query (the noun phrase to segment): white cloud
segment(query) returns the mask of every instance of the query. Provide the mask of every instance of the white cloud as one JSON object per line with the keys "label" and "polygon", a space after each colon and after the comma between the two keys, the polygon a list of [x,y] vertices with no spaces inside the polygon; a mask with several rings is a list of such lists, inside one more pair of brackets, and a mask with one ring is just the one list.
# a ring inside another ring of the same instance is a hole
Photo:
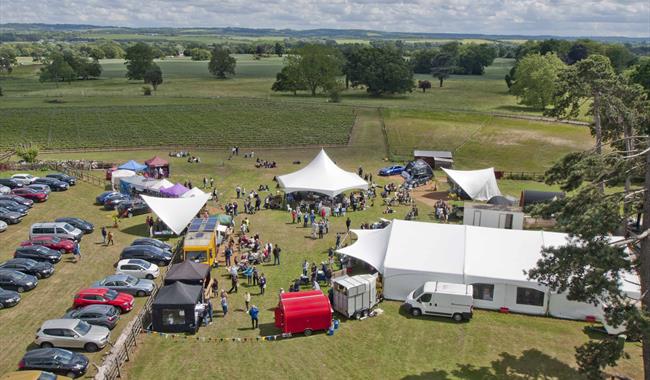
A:
{"label": "white cloud", "polygon": [[256,28],[297,29],[327,28],[364,29],[412,32],[508,34],[522,34],[526,35],[545,34],[572,36],[623,36],[650,37],[650,1],[646,0],[396,0],[273,0],[263,1],[235,0],[157,0],[143,1],[121,0],[0,0],[0,22],[80,23],[137,27],[175,26],[180,27],[208,26],[213,27],[235,26]]}

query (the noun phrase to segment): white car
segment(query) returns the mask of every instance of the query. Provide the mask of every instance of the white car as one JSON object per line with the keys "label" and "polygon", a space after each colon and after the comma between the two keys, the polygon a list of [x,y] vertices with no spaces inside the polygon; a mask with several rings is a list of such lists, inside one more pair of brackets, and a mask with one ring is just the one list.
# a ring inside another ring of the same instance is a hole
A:
{"label": "white car", "polygon": [[18,174],[13,174],[11,178],[13,179],[24,186],[31,184],[39,177],[34,177],[33,175],[24,173],[20,173]]}
{"label": "white car", "polygon": [[11,188],[8,187],[3,185],[0,185],[0,195],[7,195],[11,193]]}
{"label": "white car", "polygon": [[158,266],[147,261],[139,259],[124,259],[119,261],[116,270],[116,274],[130,275],[137,278],[143,279],[147,279],[151,280],[158,277],[160,275],[160,271]]}
{"label": "white car", "polygon": [[4,232],[7,228],[8,226],[6,222],[0,220],[0,232]]}

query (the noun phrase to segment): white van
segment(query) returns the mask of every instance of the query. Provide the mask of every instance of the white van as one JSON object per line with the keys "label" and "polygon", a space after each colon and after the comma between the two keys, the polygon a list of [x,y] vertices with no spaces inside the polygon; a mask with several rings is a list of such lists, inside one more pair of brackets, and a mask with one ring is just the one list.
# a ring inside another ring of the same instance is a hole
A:
{"label": "white van", "polygon": [[405,302],[405,306],[413,316],[418,316],[424,314],[428,315],[448,317],[458,322],[471,319],[473,315],[473,290],[472,285],[438,282],[425,282],[423,285],[409,293]]}
{"label": "white van", "polygon": [[36,223],[31,226],[29,236],[30,240],[36,237],[42,236],[57,237],[64,239],[68,239],[77,241],[81,241],[83,233],[80,229],[76,228],[69,224],[64,222],[49,222],[47,223]]}

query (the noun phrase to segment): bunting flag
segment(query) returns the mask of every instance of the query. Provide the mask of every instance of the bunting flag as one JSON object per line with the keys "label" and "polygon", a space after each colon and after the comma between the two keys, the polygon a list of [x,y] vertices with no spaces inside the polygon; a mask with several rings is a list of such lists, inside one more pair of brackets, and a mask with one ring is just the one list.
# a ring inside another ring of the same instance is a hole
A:
{"label": "bunting flag", "polygon": [[148,335],[158,336],[178,342],[182,340],[188,341],[186,340],[201,342],[233,342],[237,343],[248,342],[259,342],[276,341],[286,339],[293,337],[292,333],[285,333],[274,335],[250,337],[231,337],[227,338],[221,337],[216,337],[194,336],[183,334],[164,333],[148,330],[144,330],[142,331]]}

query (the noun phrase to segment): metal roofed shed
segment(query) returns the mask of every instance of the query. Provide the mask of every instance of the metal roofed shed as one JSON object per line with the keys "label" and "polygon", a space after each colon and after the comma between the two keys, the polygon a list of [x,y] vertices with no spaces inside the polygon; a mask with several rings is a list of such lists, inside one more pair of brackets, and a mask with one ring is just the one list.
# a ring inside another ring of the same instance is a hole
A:
{"label": "metal roofed shed", "polygon": [[418,150],[414,150],[413,155],[415,160],[421,159],[428,163],[433,169],[448,168],[453,168],[453,154],[449,151],[438,151]]}
{"label": "metal roofed shed", "polygon": [[523,229],[525,216],[522,208],[515,206],[499,204],[483,204],[479,203],[465,202],[463,213],[463,224],[476,226],[519,230]]}
{"label": "metal roofed shed", "polygon": [[370,310],[378,303],[377,290],[377,274],[363,274],[351,277],[345,276],[336,278],[332,280],[333,298],[333,307],[335,311],[349,318],[358,318],[362,316],[367,316]]}

